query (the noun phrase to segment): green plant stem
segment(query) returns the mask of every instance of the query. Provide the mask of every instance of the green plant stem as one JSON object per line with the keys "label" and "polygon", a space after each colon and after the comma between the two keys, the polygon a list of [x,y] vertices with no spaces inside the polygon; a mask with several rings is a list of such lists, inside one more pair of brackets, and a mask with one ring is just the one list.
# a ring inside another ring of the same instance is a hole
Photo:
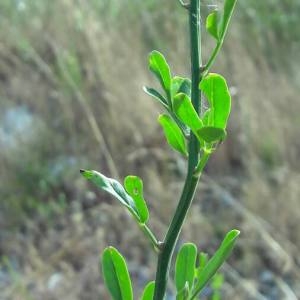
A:
{"label": "green plant stem", "polygon": [[219,40],[221,41],[218,41],[208,61],[204,68],[203,73],[205,75],[207,74],[214,63],[222,47],[223,43],[223,39]]}
{"label": "green plant stem", "polygon": [[[170,263],[174,250],[177,241],[190,206],[192,202],[199,179],[199,176],[194,174],[194,170],[198,164],[199,158],[199,143],[196,137],[192,133],[189,145],[189,149],[188,170],[182,193],[174,216],[169,227],[160,253],[158,259],[155,284],[154,300],[163,300],[166,290],[169,274]],[[201,100],[200,97],[201,95],[198,87],[200,79],[201,50],[200,23],[200,0],[191,0],[189,9],[191,53],[192,92],[191,96],[193,105],[198,114],[200,111]]]}
{"label": "green plant stem", "polygon": [[196,168],[195,169],[194,174],[195,176],[199,176],[200,177],[202,172],[208,161],[212,153],[211,150],[204,150],[203,155],[202,155],[200,160]]}
{"label": "green plant stem", "polygon": [[153,233],[146,224],[139,224],[140,227],[143,232],[147,237],[151,243],[153,247],[156,252],[159,252],[159,248],[160,246],[158,241]]}

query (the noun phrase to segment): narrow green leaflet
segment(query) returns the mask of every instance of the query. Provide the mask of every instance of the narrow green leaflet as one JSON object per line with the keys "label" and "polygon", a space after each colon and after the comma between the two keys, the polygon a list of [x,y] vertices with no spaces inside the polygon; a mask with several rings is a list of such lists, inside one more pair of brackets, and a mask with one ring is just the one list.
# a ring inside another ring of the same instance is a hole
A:
{"label": "narrow green leaflet", "polygon": [[205,266],[208,260],[208,254],[203,252],[200,252],[198,255],[198,265],[195,270],[195,277],[198,278],[199,278],[200,275],[202,270]]}
{"label": "narrow green leaflet", "polygon": [[207,126],[208,127],[202,127],[202,128],[198,130],[198,136],[202,139],[207,143],[211,143],[219,141],[224,139],[226,135],[226,131],[224,129],[215,127],[211,127]]}
{"label": "narrow green leaflet", "polygon": [[175,95],[173,102],[173,107],[174,111],[180,120],[192,130],[194,134],[197,134],[197,132],[203,125],[203,124],[197,113],[194,108],[189,97],[186,95],[182,93]]}
{"label": "narrow green leaflet", "polygon": [[104,278],[104,282],[111,295],[114,300],[133,300],[133,295],[131,281],[126,264],[125,260],[121,254],[113,247],[108,247],[103,252],[101,261],[102,263],[102,273]]}
{"label": "narrow green leaflet", "polygon": [[189,98],[191,95],[191,81],[190,79],[177,76],[176,76],[172,79],[171,86],[171,90],[172,100],[177,94],[181,93],[186,94]]}
{"label": "narrow green leaflet", "polygon": [[166,108],[168,109],[168,102],[159,92],[152,88],[147,87],[143,87],[144,92],[151,96],[152,97]]}
{"label": "narrow green leaflet", "polygon": [[197,256],[197,249],[195,245],[191,243],[185,243],[181,248],[178,254],[176,259],[175,270],[175,282],[177,290],[179,293],[185,286],[187,282],[188,284],[189,289],[192,289],[194,280],[195,272],[195,268]]}
{"label": "narrow green leaflet", "polygon": [[170,68],[165,58],[160,52],[156,51],[152,51],[149,56],[149,68],[154,74],[157,77],[168,96],[170,96],[171,78],[171,73]]}
{"label": "narrow green leaflet", "polygon": [[113,196],[132,213],[135,218],[139,221],[140,221],[140,217],[136,208],[135,203],[131,196],[127,194],[122,185],[117,181],[113,179],[107,177],[100,173],[96,171],[90,170],[81,170],[81,174],[87,179],[94,183],[96,186],[112,195]]}
{"label": "narrow green leaflet", "polygon": [[238,230],[233,230],[228,233],[227,234],[224,239],[219,248],[212,257],[207,263],[199,274],[198,281],[193,291],[193,292],[191,299],[196,299],[194,298],[198,295],[208,282],[215,274],[229,256],[231,252],[240,233]]}
{"label": "narrow green leaflet", "polygon": [[227,84],[225,79],[221,75],[213,73],[209,73],[200,83],[200,88],[205,95],[210,105],[210,112],[208,118],[209,125],[214,127],[221,128],[225,129],[226,127],[231,108],[231,99]]}
{"label": "narrow green leaflet", "polygon": [[216,10],[209,14],[206,20],[206,28],[209,33],[217,40],[219,40],[219,15],[217,10]]}
{"label": "narrow green leaflet", "polygon": [[227,31],[230,20],[234,10],[235,5],[237,1],[238,0],[225,0],[223,17],[222,18],[220,25],[220,33],[219,35],[221,39],[224,39],[225,36]]}
{"label": "narrow green leaflet", "polygon": [[190,291],[188,282],[186,282],[184,287],[181,291],[177,292],[176,299],[177,300],[189,300],[189,293]]}
{"label": "narrow green leaflet", "polygon": [[153,300],[155,286],[155,282],[153,281],[152,281],[148,283],[145,288],[142,295],[141,300]]}
{"label": "narrow green leaflet", "polygon": [[136,176],[127,176],[124,181],[124,186],[126,191],[133,199],[135,203],[135,206],[138,212],[140,219],[141,223],[145,223],[147,222],[149,217],[149,213],[146,202],[145,201],[143,195],[143,183],[142,179]]}
{"label": "narrow green leaflet", "polygon": [[177,151],[186,156],[187,154],[187,149],[184,135],[178,126],[173,120],[171,117],[165,114],[163,114],[158,117],[158,121],[162,127],[168,143],[173,148]]}

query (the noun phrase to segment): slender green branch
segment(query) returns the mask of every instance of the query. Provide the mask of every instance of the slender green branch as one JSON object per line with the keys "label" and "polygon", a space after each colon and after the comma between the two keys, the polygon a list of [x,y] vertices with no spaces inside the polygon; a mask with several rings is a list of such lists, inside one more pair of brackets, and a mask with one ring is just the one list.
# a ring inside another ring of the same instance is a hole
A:
{"label": "slender green branch", "polygon": [[[194,175],[194,171],[199,162],[199,143],[196,137],[192,133],[189,143],[189,151],[188,170],[187,175],[181,196],[176,211],[166,235],[161,251],[158,258],[156,277],[155,284],[154,300],[163,300],[166,290],[169,274],[170,263],[174,250],[178,238],[188,211],[193,199],[196,188],[198,183],[199,177]],[[200,79],[201,51],[200,22],[200,0],[191,0],[189,12],[190,33],[191,53],[192,92],[191,95],[193,105],[196,111],[200,113],[201,100],[200,97],[201,95],[198,87]]]}
{"label": "slender green branch", "polygon": [[204,66],[203,70],[203,74],[206,75],[209,71],[214,63],[222,47],[223,43],[223,38],[222,40],[218,41],[208,61],[206,65]]}
{"label": "slender green branch", "polygon": [[196,176],[200,176],[210,157],[212,153],[212,151],[211,150],[207,150],[205,148],[202,156],[194,172],[195,177]]}
{"label": "slender green branch", "polygon": [[141,229],[146,236],[148,238],[152,245],[155,251],[158,252],[160,251],[160,246],[159,241],[158,241],[153,233],[150,229],[146,224],[139,224]]}

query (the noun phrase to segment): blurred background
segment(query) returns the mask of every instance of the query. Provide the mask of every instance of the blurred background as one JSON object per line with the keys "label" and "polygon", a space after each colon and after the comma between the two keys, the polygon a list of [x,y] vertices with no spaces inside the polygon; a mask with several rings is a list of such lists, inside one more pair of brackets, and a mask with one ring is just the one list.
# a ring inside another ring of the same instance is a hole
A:
{"label": "blurred background", "polygon": [[[122,179],[130,173],[143,177],[145,193],[151,212],[150,226],[159,238],[163,237],[177,202],[185,174],[185,161],[169,149],[156,119],[162,108],[141,91],[143,85],[156,85],[147,68],[147,55],[153,48],[163,52],[172,67],[173,74],[189,76],[189,43],[187,35],[187,15],[176,0],[0,0],[0,7],[0,296],[0,300],[109,299],[98,271],[98,256],[106,245],[114,245],[126,256],[135,285],[135,299],[139,298],[142,288],[155,274],[155,257],[136,225],[118,203],[83,180],[79,173],[79,168],[96,169],[111,177]],[[300,2],[296,0],[239,0],[224,47],[213,69],[226,77],[231,90],[233,107],[227,139],[211,159],[202,180],[179,242],[194,241],[200,249],[212,253],[228,229],[239,228],[242,232],[238,245],[228,263],[222,270],[226,280],[222,287],[222,299],[300,299],[300,138],[300,95]],[[222,1],[202,0],[202,24],[214,5],[222,5]],[[203,58],[205,62],[215,42],[203,31]],[[204,299],[211,299],[211,288],[206,289]],[[170,283],[170,299],[174,299]]]}

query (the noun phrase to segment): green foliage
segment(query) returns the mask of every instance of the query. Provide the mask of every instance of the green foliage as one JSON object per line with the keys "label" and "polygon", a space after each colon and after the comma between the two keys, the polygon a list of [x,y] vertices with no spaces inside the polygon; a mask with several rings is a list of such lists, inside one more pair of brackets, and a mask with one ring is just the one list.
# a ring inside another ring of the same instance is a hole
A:
{"label": "green foliage", "polygon": [[197,131],[203,126],[203,122],[202,121],[198,115],[190,99],[186,94],[180,93],[180,94],[175,95],[173,103],[174,111],[180,120],[194,132],[194,134],[197,134]]}
{"label": "green foliage", "polygon": [[135,176],[127,176],[124,181],[124,186],[126,191],[133,199],[135,203],[135,206],[138,212],[138,214],[140,218],[141,223],[145,223],[147,222],[149,217],[149,213],[146,202],[145,201],[143,195],[143,183],[141,179],[139,177]]}
{"label": "green foliage", "polygon": [[143,224],[142,220],[144,218],[140,216],[139,211],[136,206],[134,199],[127,193],[121,184],[117,181],[113,179],[107,177],[100,173],[95,171],[81,170],[82,175],[87,179],[94,183],[97,187],[105,191],[110,194],[115,198],[123,205],[124,205],[135,218],[137,220]]}
{"label": "green foliage", "polygon": [[122,256],[116,249],[112,247],[108,247],[103,252],[101,261],[102,263],[102,271],[105,284],[111,295],[114,300],[133,300],[133,295],[130,276],[129,275],[125,260]]}
{"label": "green foliage", "polygon": [[191,81],[190,79],[177,76],[175,76],[172,80],[171,86],[171,90],[172,100],[178,94],[182,93],[188,96],[189,97],[191,97]]}
{"label": "green foliage", "polygon": [[[158,118],[158,122],[162,127],[168,143],[172,148],[188,158],[188,171],[184,188],[176,212],[168,229],[165,240],[159,243],[152,232],[145,224],[148,220],[149,216],[148,208],[143,196],[143,182],[138,176],[127,176],[124,181],[125,190],[119,182],[94,171],[82,171],[83,176],[116,198],[134,217],[159,254],[157,269],[156,280],[151,282],[146,286],[142,296],[142,300],[160,300],[164,298],[170,263],[173,251],[189,207],[192,201],[199,178],[218,142],[226,138],[226,129],[231,107],[231,99],[226,81],[221,75],[208,72],[219,51],[226,33],[236,0],[225,0],[223,15],[218,12],[211,13],[207,19],[206,26],[209,33],[218,41],[217,46],[207,64],[204,68],[200,68],[200,60],[194,60],[199,56],[200,40],[197,22],[190,22],[192,60],[195,64],[192,69],[192,80],[179,76],[172,77],[170,68],[164,56],[158,51],[151,52],[149,56],[149,68],[159,81],[164,92],[164,96],[154,88],[144,87],[144,91],[162,105],[169,114],[161,114]],[[198,254],[197,247],[191,243],[187,243],[182,246],[177,256],[175,267],[175,283],[177,292],[176,300],[193,300],[213,277],[232,251],[239,233],[236,229],[227,234],[219,248],[208,261],[206,255],[202,253]],[[114,299],[133,299],[131,284],[125,261],[115,248],[107,248],[103,255],[103,272],[106,285]],[[189,7],[182,5],[190,10],[190,18],[200,19],[199,10],[200,0],[192,0]],[[197,99],[199,95],[199,88],[208,101],[209,107],[201,116],[198,112],[200,108],[194,106],[202,99]],[[197,267],[197,255],[200,259]]]}
{"label": "green foliage", "polygon": [[153,300],[154,291],[155,287],[155,283],[156,282],[152,281],[148,283],[145,288],[142,295],[141,300]]}
{"label": "green foliage", "polygon": [[169,116],[165,114],[163,114],[159,116],[158,121],[163,128],[166,138],[170,146],[177,151],[186,156],[187,156],[187,149],[186,145],[185,138],[181,130],[173,119]]}
{"label": "green foliage", "polygon": [[144,87],[144,91],[149,95],[152,97],[166,108],[168,108],[168,101],[157,91],[153,88]]}
{"label": "green foliage", "polygon": [[175,282],[177,290],[177,292],[181,292],[182,290],[186,289],[186,285],[187,283],[187,288],[188,290],[192,289],[193,285],[194,278],[195,272],[195,267],[197,256],[197,249],[195,245],[191,243],[185,243],[181,248],[177,256],[175,267]]}
{"label": "green foliage", "polygon": [[231,230],[225,237],[219,248],[212,257],[205,265],[202,270],[198,274],[198,280],[196,285],[195,285],[191,299],[195,298],[216,273],[230,254],[233,248],[240,233],[238,230]]}
{"label": "green foliage", "polygon": [[219,42],[222,42],[226,34],[231,17],[237,0],[225,0],[223,15],[221,16],[219,12],[216,10],[209,14],[206,20],[206,28],[209,33]]}
{"label": "green foliage", "polygon": [[149,68],[158,79],[160,82],[167,95],[170,96],[171,80],[171,73],[170,68],[165,58],[161,53],[157,51],[153,51],[149,56]]}
{"label": "green foliage", "polygon": [[230,113],[231,105],[231,99],[229,91],[227,85],[226,81],[221,75],[211,73],[205,77],[200,83],[199,87],[206,97],[209,103],[210,107],[210,111],[207,117],[208,119],[208,126],[213,126],[219,128],[225,129],[226,127],[228,118]]}
{"label": "green foliage", "polygon": [[219,35],[218,22],[219,18],[218,11],[213,11],[213,12],[209,14],[206,20],[206,28],[209,33],[216,39],[219,40]]}

